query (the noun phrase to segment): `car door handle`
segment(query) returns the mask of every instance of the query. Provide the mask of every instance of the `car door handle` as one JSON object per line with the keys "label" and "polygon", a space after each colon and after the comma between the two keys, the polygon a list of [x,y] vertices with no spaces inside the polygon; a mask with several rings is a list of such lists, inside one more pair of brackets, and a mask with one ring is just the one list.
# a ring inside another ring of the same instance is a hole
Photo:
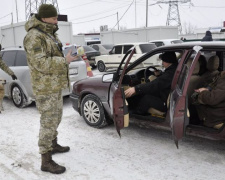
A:
{"label": "car door handle", "polygon": [[183,109],[179,110],[179,112],[186,112],[184,111],[186,110]]}

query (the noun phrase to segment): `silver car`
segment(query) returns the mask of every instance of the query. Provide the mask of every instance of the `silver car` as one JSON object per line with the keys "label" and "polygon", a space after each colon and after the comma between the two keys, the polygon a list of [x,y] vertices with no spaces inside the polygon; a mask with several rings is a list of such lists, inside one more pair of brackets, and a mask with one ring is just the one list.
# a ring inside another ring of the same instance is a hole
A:
{"label": "silver car", "polygon": [[[1,69],[0,70],[0,77],[6,80],[5,91],[5,96],[11,99],[16,107],[20,107],[21,108],[27,106],[32,103],[35,99],[32,89],[29,68],[27,64],[26,52],[25,51],[22,47],[17,47],[19,48],[11,48],[3,49],[1,52],[3,61],[10,67],[17,77],[19,79],[15,80],[11,80],[13,79]],[[72,89],[72,86],[76,81],[87,78],[87,71],[86,64],[81,57],[79,60],[70,63],[69,68],[69,75],[71,86],[70,88],[63,90],[63,96],[66,96],[70,94]]]}

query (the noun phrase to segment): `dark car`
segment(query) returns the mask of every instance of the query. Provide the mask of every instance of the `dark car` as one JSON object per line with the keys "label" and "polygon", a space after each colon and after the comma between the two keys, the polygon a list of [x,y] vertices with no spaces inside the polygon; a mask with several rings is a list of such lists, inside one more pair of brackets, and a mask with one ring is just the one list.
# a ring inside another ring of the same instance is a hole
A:
{"label": "dark car", "polygon": [[[219,57],[219,66],[217,70],[221,71],[225,69],[225,42],[211,42],[204,43],[200,42],[196,43],[192,42],[193,43],[185,43],[177,45],[173,45],[160,47],[154,49],[138,59],[135,62],[128,66],[130,60],[135,50],[130,50],[123,59],[121,63],[128,57],[129,57],[123,69],[121,69],[121,64],[117,70],[99,75],[76,82],[73,86],[73,90],[71,96],[73,107],[84,119],[88,125],[99,128],[111,123],[114,122],[115,125],[119,134],[121,129],[128,126],[130,122],[146,127],[153,127],[159,129],[171,130],[174,139],[177,145],[179,140],[186,134],[217,140],[225,140],[225,134],[224,123],[219,127],[211,128],[201,125],[202,124],[196,125],[190,122],[190,119],[193,115],[188,108],[190,104],[189,99],[198,83],[197,79],[204,75],[201,64],[197,66],[200,60],[200,57],[204,56],[206,63],[210,57],[215,55]],[[156,109],[145,115],[131,114],[129,119],[129,106],[125,98],[124,91],[127,87],[131,87],[141,83],[144,83],[152,73],[150,66],[146,68],[139,65],[152,56],[159,56],[163,53],[170,51],[175,52],[179,61],[171,86],[171,90],[168,99],[168,111],[164,113]]]}
{"label": "dark car", "polygon": [[96,65],[95,58],[96,56],[100,56],[100,52],[98,51],[97,51],[91,47],[89,46],[84,46],[86,45],[82,46],[84,49],[84,53],[86,54],[82,55],[82,57],[84,60],[88,60],[90,65],[90,66],[95,67]]}

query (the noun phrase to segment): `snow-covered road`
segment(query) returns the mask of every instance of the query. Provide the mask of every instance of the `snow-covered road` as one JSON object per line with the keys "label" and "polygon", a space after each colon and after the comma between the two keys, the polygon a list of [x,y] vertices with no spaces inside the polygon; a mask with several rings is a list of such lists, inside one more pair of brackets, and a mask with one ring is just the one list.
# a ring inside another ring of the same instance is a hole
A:
{"label": "snow-covered road", "polygon": [[171,133],[163,131],[151,129],[143,129],[131,124],[128,128],[121,130],[122,138],[119,137],[113,125],[102,129],[96,129],[87,125],[79,114],[73,110],[70,100],[67,96],[64,100],[64,110],[63,119],[59,129],[59,143],[63,145],[70,145],[71,151],[67,153],[54,155],[53,158],[58,163],[66,166],[67,170],[64,174],[56,175],[40,171],[40,167],[41,159],[38,153],[38,148],[39,114],[34,104],[23,109],[16,108],[11,101],[5,98],[3,103],[5,110],[0,116],[0,180],[31,180],[35,179],[40,180],[124,180],[213,180],[211,179],[221,180],[225,179],[224,175],[225,159],[225,143],[207,140],[194,137],[186,137],[179,144],[179,149],[177,149],[171,137]]}

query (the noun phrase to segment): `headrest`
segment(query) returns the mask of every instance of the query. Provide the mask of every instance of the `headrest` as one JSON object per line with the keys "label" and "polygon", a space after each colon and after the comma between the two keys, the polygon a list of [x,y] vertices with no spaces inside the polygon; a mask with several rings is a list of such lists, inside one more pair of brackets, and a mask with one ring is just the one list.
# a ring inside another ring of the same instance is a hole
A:
{"label": "headrest", "polygon": [[[197,61],[196,65],[193,71],[192,75],[198,75],[200,68],[199,62]],[[189,69],[192,63],[193,59],[189,59],[187,63],[187,67],[188,65]]]}
{"label": "headrest", "polygon": [[219,57],[215,55],[215,56],[210,57],[207,63],[207,68],[209,71],[213,71],[218,70],[219,66]]}

